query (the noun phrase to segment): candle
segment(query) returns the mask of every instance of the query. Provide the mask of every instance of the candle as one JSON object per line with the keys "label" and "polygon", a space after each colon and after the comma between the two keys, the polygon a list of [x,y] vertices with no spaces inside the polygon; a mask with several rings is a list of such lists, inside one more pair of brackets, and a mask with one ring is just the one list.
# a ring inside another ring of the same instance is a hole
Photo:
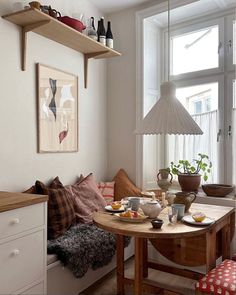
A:
{"label": "candle", "polygon": [[162,192],[161,197],[162,205],[164,208],[166,204],[165,203],[166,199],[166,195],[165,192]]}

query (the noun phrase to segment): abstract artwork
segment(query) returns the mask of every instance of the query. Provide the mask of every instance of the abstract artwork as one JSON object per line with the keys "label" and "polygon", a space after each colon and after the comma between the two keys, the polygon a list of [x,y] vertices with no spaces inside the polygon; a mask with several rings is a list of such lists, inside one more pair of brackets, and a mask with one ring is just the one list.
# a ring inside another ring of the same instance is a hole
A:
{"label": "abstract artwork", "polygon": [[78,77],[72,74],[53,68],[41,64],[37,64],[38,100],[38,153],[61,152],[74,152],[78,151]]}

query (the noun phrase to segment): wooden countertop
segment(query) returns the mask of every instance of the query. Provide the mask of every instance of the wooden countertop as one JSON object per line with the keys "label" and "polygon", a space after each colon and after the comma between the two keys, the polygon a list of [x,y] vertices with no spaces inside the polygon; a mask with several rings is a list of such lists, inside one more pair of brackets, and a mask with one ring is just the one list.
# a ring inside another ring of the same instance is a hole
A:
{"label": "wooden countertop", "polygon": [[11,210],[23,207],[28,206],[39,203],[44,202],[46,202],[48,200],[48,196],[46,195],[27,194],[23,193],[2,192],[1,192],[0,190],[0,212],[2,212]]}

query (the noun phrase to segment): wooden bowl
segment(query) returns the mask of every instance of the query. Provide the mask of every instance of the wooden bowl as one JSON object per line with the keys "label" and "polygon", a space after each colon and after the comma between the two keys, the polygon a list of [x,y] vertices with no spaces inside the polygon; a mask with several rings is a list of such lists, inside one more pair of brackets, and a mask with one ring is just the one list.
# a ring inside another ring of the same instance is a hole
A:
{"label": "wooden bowl", "polygon": [[234,190],[234,187],[230,185],[220,184],[204,184],[206,185],[202,185],[202,188],[205,193],[207,196],[220,197],[224,197],[230,193]]}

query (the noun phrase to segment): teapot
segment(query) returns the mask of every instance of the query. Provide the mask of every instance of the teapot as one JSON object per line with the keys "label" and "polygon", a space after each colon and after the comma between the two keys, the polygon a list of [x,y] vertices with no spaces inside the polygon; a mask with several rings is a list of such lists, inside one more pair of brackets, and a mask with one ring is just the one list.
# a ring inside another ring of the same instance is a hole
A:
{"label": "teapot", "polygon": [[184,204],[185,206],[185,212],[189,212],[188,211],[191,205],[195,200],[196,198],[196,194],[193,192],[179,192],[175,193],[176,197],[174,198],[174,202],[172,203],[179,204]]}
{"label": "teapot", "polygon": [[145,199],[143,200],[141,199],[140,209],[141,208],[143,210],[144,214],[150,218],[155,218],[159,215],[162,210],[162,208],[160,204],[157,200],[153,199],[154,200],[148,199],[150,200]]}

